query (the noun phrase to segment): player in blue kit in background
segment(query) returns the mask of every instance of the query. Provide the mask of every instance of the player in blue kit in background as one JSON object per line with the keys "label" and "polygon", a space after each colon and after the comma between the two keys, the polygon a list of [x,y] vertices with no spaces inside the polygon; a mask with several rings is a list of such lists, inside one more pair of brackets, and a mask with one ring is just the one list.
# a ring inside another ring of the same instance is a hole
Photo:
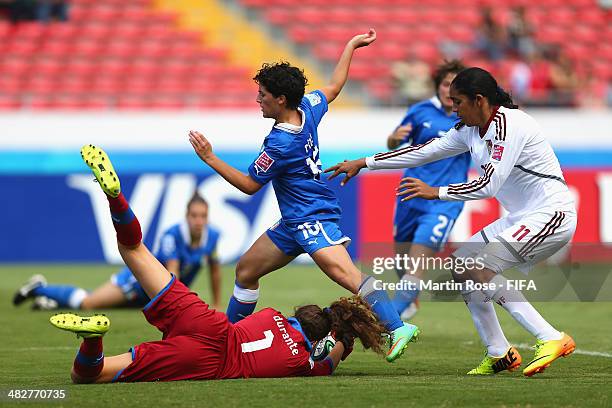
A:
{"label": "player in blue kit in background", "polygon": [[306,80],[303,71],[286,63],[264,64],[254,79],[259,86],[257,101],[265,118],[273,118],[275,122],[258,155],[245,174],[229,165],[214,154],[210,142],[199,132],[191,131],[188,138],[200,158],[231,184],[246,194],[254,194],[268,182],[272,181],[282,216],[280,220],[261,235],[240,259],[236,267],[236,283],[227,311],[229,321],[236,322],[253,313],[259,296],[259,279],[269,273],[283,267],[304,252],[308,253],[326,275],[352,293],[359,293],[370,305],[390,335],[390,348],[385,359],[391,362],[400,356],[410,341],[416,340],[419,333],[417,326],[403,323],[384,290],[375,290],[375,278],[363,274],[353,263],[344,245],[350,241],[339,228],[341,212],[337,198],[322,179],[317,127],[331,102],[337,97],[347,80],[350,63],[355,49],[370,45],[376,38],[375,30],[371,30],[367,33],[355,36],[347,44],[334,71],[329,85],[305,95]]}
{"label": "player in blue kit in background", "polygon": [[[397,197],[394,214],[393,231],[396,252],[401,255],[405,254],[412,258],[434,256],[436,252],[442,250],[453,226],[465,203],[416,198],[412,200],[401,202],[402,197]],[[411,106],[400,124],[388,138],[387,143],[389,149],[423,144],[434,138],[440,137],[457,123],[458,117],[452,110],[452,101],[450,97],[450,85],[456,74],[465,68],[459,60],[451,60],[439,65],[433,74],[436,95],[429,99],[422,101]],[[409,168],[404,171],[403,177],[413,177],[423,180],[430,185],[446,185],[466,182],[470,161],[470,153],[464,153],[456,156],[413,168]],[[397,291],[393,303],[404,321],[412,318],[418,309],[417,303],[419,290],[408,290]],[[416,288],[424,272],[421,268],[416,270],[396,270],[401,280],[412,282]]]}
{"label": "player in blue kit in background", "polygon": [[[195,193],[188,202],[185,221],[168,228],[161,237],[159,247],[155,255],[158,260],[185,285],[189,287],[204,264],[208,264],[210,271],[212,298],[211,304],[216,308],[220,307],[221,272],[216,250],[220,234],[217,230],[208,225],[208,204],[204,198]],[[141,307],[149,303],[149,298],[130,270],[126,267],[111,277],[110,281],[90,292],[76,286],[47,284],[46,279],[41,275],[35,275],[14,295],[13,304],[19,305],[29,298],[34,298],[33,308],[40,309],[68,308],[87,310],[127,306]]]}

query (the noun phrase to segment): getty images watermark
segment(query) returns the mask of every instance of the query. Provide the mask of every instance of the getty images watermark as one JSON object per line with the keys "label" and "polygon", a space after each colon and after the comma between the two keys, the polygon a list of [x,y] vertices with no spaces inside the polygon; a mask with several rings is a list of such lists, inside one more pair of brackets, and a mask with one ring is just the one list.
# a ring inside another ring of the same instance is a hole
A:
{"label": "getty images watermark", "polygon": [[[573,302],[612,301],[612,244],[577,244],[567,245],[557,252],[543,257],[518,245],[513,250],[500,243],[491,243],[484,254],[469,243],[448,244],[445,250],[432,256],[407,256],[409,247],[401,251],[392,243],[368,243],[359,248],[363,271],[369,270],[376,279],[375,288],[392,292],[418,290],[421,300],[442,301],[463,301],[461,291],[493,291],[500,289],[521,291],[528,301],[566,301]],[[503,282],[504,288],[498,287],[496,283],[491,283],[492,273],[486,269],[505,276],[505,281],[497,278],[496,282]],[[460,251],[466,250],[467,254]]]}
{"label": "getty images watermark", "polygon": [[[423,256],[411,257],[406,254],[397,254],[391,257],[375,257],[372,261],[372,272],[376,275],[381,275],[389,271],[401,271],[409,275],[415,275],[417,271],[440,270],[451,272],[461,275],[468,271],[483,271],[486,267],[484,257],[477,257],[457,258],[452,256],[444,257],[429,257]],[[490,290],[499,289],[498,284],[478,282],[468,278],[461,283],[453,280],[439,281],[434,281],[430,279],[416,279],[412,280],[402,279],[396,282],[385,282],[379,279],[375,281],[374,287],[378,290],[400,291],[405,290],[432,291],[457,291]],[[532,279],[512,279],[505,282],[505,289],[532,290],[537,290],[537,286]]]}

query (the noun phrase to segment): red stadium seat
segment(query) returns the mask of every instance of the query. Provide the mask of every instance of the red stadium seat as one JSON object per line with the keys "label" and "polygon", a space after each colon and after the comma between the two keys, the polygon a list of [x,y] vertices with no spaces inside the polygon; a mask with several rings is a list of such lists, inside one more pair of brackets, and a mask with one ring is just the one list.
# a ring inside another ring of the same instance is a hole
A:
{"label": "red stadium seat", "polygon": [[13,95],[17,94],[22,90],[23,86],[23,77],[19,76],[12,76],[0,74],[0,95]]}
{"label": "red stadium seat", "polygon": [[17,109],[21,107],[21,102],[19,98],[15,96],[5,96],[0,94],[0,110],[13,110]]}
{"label": "red stadium seat", "polygon": [[299,44],[309,43],[318,30],[316,27],[313,27],[306,24],[300,25],[291,25],[288,29],[288,33],[291,40]]}
{"label": "red stadium seat", "polygon": [[127,96],[122,96],[118,98],[116,105],[117,108],[124,110],[143,110],[149,108],[149,98],[147,97],[138,96],[132,95]]}
{"label": "red stadium seat", "polygon": [[0,60],[0,75],[17,76],[21,77],[26,75],[29,73],[31,64],[27,58],[18,57],[17,55],[12,57],[5,57]]}
{"label": "red stadium seat", "polygon": [[122,80],[116,77],[108,76],[99,76],[94,78],[90,86],[90,92],[97,94],[104,95],[116,95],[121,93],[124,89],[124,85]]}
{"label": "red stadium seat", "polygon": [[14,35],[18,37],[21,41],[31,41],[36,40],[42,37],[46,34],[47,30],[47,26],[36,22],[24,22],[17,24]]}
{"label": "red stadium seat", "polygon": [[292,25],[293,23],[302,21],[303,16],[301,12],[293,12],[292,10],[280,8],[272,8],[265,11],[265,17],[270,23],[282,26],[285,25]]}

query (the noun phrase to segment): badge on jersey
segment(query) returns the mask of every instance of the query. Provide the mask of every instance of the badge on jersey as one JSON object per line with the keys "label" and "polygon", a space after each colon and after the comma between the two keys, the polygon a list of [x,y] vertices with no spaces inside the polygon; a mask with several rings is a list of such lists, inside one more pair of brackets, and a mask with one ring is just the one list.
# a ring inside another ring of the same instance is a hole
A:
{"label": "badge on jersey", "polygon": [[502,157],[504,151],[504,147],[501,145],[494,145],[493,147],[493,151],[491,157],[494,160],[499,161],[503,158]]}
{"label": "badge on jersey", "polygon": [[320,103],[321,103],[321,98],[318,94],[314,93],[311,93],[304,95],[309,101],[312,107],[314,107]]}
{"label": "badge on jersey", "polygon": [[256,160],[255,163],[255,167],[258,173],[261,171],[262,172],[267,172],[270,168],[274,162],[274,161],[264,150]]}

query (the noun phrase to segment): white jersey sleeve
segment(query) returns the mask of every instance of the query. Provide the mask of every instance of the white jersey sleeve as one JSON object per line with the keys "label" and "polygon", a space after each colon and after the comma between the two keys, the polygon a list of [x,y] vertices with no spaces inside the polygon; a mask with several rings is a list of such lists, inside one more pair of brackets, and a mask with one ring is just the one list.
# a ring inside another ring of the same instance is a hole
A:
{"label": "white jersey sleeve", "polygon": [[460,133],[455,128],[451,128],[443,137],[431,139],[425,143],[406,147],[391,151],[377,154],[366,158],[366,164],[368,168],[372,170],[379,169],[388,169],[411,168],[463,153],[469,150],[469,147]]}
{"label": "white jersey sleeve", "polygon": [[463,201],[483,199],[487,198],[494,197],[506,180],[516,164],[527,142],[528,136],[521,126],[506,126],[505,123],[490,141],[490,149],[488,162],[481,165],[483,173],[479,178],[470,182],[457,184],[453,184],[439,188],[439,198],[442,200],[453,201]]}

